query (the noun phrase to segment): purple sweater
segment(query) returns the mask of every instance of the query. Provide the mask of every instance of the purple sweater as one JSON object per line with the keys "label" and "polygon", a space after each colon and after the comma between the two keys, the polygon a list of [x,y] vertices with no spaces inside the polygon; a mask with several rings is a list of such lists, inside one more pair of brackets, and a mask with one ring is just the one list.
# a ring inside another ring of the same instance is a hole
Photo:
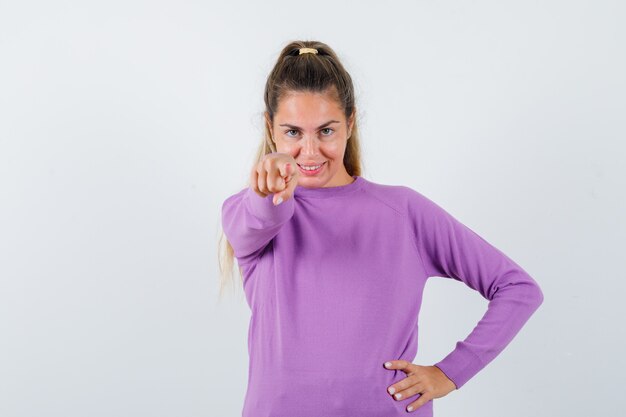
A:
{"label": "purple sweater", "polygon": [[[405,378],[404,371],[384,369],[383,363],[388,360],[415,361],[418,344],[418,317],[426,279],[435,276],[460,280],[489,300],[487,311],[470,334],[436,365],[460,388],[504,349],[543,301],[543,294],[537,283],[516,263],[422,194],[406,186],[378,184],[354,175],[355,181],[346,185],[324,188],[296,187],[294,197],[274,207],[271,194],[263,199],[249,187],[225,199],[222,208],[222,226],[243,273],[244,290],[251,312],[248,334],[249,372],[242,417],[387,417],[407,415],[406,406],[419,398],[419,394],[397,401],[387,391],[387,387]],[[433,415],[433,400],[409,414],[424,417]]]}

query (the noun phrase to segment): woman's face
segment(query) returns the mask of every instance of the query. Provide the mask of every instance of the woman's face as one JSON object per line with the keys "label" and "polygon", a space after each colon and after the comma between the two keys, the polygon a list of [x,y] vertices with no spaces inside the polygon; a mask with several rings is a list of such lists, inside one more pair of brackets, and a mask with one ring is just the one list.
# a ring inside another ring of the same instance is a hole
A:
{"label": "woman's face", "polygon": [[[272,126],[266,113],[266,119],[278,152],[290,154],[297,162],[300,173],[298,185],[309,188],[324,187],[332,187],[352,183],[353,179],[348,173],[343,163],[347,140],[351,133],[354,121],[354,114],[347,123],[343,111],[330,94],[324,93],[298,92],[292,92],[281,98]],[[312,167],[322,165],[317,170],[307,171],[302,167]]]}

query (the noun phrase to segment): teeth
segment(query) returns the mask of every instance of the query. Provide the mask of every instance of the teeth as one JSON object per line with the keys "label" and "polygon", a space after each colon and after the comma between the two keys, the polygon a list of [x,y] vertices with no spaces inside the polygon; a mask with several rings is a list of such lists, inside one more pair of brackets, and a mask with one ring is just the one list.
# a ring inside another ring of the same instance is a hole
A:
{"label": "teeth", "polygon": [[300,165],[303,169],[311,171],[316,170],[322,166],[324,164],[319,164],[321,165],[313,166],[308,166]]}

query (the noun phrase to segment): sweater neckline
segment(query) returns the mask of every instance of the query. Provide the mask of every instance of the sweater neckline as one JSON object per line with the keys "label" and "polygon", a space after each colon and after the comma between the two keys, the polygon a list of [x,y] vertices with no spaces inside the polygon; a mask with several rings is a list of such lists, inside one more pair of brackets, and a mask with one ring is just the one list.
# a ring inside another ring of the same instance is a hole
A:
{"label": "sweater neckline", "polygon": [[331,187],[316,187],[312,188],[297,186],[294,191],[294,195],[301,197],[305,197],[324,198],[348,194],[353,192],[361,188],[366,180],[362,177],[357,175],[352,175],[354,181],[348,184]]}

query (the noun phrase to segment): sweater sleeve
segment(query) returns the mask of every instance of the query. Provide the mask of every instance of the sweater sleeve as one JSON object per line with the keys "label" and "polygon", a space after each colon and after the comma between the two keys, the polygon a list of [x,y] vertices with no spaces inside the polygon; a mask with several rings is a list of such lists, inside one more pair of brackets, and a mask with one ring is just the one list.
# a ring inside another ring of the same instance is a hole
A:
{"label": "sweater sleeve", "polygon": [[415,191],[409,210],[418,251],[422,259],[427,276],[437,276],[451,278],[461,281],[478,292],[489,301],[487,311],[468,336],[463,340],[457,342],[455,348],[444,358],[435,365],[455,383],[457,390],[461,387],[490,362],[507,346],[543,301],[543,293],[532,277],[510,258],[425,196]]}
{"label": "sweater sleeve", "polygon": [[273,193],[268,194],[265,198],[259,195],[249,187],[229,197],[222,203],[222,228],[234,251],[234,255],[240,262],[244,263],[260,254],[270,241],[276,236],[283,225],[293,216],[295,209],[295,198],[292,196],[280,204],[275,206],[273,202]]}

